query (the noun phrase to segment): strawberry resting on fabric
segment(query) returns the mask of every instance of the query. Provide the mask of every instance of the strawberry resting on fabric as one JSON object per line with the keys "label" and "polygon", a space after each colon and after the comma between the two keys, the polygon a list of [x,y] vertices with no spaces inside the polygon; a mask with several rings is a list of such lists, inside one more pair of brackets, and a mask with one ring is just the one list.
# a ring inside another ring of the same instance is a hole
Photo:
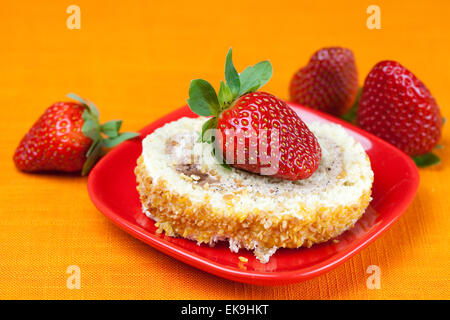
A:
{"label": "strawberry resting on fabric", "polygon": [[444,122],[438,104],[428,89],[413,73],[396,61],[387,61],[378,62],[369,73],[365,80],[357,111],[357,124],[365,130],[387,141],[411,156],[419,166],[425,166],[439,163],[439,158],[431,152],[437,145],[441,137],[442,126]]}
{"label": "strawberry resting on fabric", "polygon": [[300,104],[337,116],[342,116],[348,112],[356,100],[359,86],[358,81],[358,73],[353,52],[349,49],[340,47],[321,48],[313,54],[307,65],[298,70],[293,76],[290,85],[290,94],[291,100]]}
{"label": "strawberry resting on fabric", "polygon": [[109,121],[103,124],[99,124],[99,112],[96,106],[91,102],[81,98],[74,94],[67,95],[78,102],[58,102],[48,107],[22,139],[14,153],[13,160],[18,169],[25,172],[50,171],[76,172],[81,171],[82,175],[86,175],[97,161],[104,154],[105,148],[112,148],[124,141],[138,136],[138,133],[130,132],[119,133],[122,121],[118,120]]}

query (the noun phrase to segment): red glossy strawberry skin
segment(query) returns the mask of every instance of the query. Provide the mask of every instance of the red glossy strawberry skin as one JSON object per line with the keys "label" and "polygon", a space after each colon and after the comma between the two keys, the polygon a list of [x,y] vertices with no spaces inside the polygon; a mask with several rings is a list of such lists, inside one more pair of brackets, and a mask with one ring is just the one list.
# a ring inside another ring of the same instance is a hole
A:
{"label": "red glossy strawberry skin", "polygon": [[360,127],[372,133],[389,142],[411,156],[421,155],[430,152],[436,145],[441,137],[442,117],[438,105],[428,89],[413,73],[397,62],[393,61],[382,61],[375,65],[366,78],[359,104],[357,116],[357,122]]}
{"label": "red glossy strawberry skin", "polygon": [[84,122],[82,117],[85,107],[79,103],[69,102],[57,102],[48,108],[31,128],[21,141],[14,154],[13,159],[15,164],[18,169],[28,172],[43,171],[56,171],[73,172],[81,170],[86,159],[86,153],[92,142],[90,138],[84,136],[81,130]]}
{"label": "red glossy strawberry skin", "polygon": [[340,116],[348,112],[351,107],[355,102],[359,86],[357,69],[354,56],[352,51],[348,49],[339,47],[332,47],[328,48],[324,48],[314,53],[307,65],[294,74],[290,84],[290,94],[291,100],[298,103],[333,115]]}
{"label": "red glossy strawberry skin", "polygon": [[[267,144],[267,153],[279,160],[276,172],[273,176],[279,178],[291,180],[307,179],[317,170],[321,157],[321,148],[316,138],[306,125],[294,111],[284,102],[270,94],[262,92],[253,92],[242,96],[228,109],[219,116],[217,127],[219,131],[217,142],[223,153],[225,159],[230,162],[227,153],[231,140],[235,140],[232,144],[234,149],[229,153],[234,156],[232,166],[251,172],[260,174],[263,166],[267,165],[267,158],[259,148],[249,148],[250,144],[256,142],[247,136],[249,132],[255,133],[258,138],[258,144],[262,140],[258,137],[263,137]],[[238,150],[245,150],[245,163],[236,163],[239,158]],[[279,131],[278,148],[276,145],[272,134]],[[243,145],[248,149],[238,148],[239,144]],[[236,137],[244,137],[242,140]],[[254,163],[248,160],[252,158]],[[266,139],[264,133],[268,134]]]}

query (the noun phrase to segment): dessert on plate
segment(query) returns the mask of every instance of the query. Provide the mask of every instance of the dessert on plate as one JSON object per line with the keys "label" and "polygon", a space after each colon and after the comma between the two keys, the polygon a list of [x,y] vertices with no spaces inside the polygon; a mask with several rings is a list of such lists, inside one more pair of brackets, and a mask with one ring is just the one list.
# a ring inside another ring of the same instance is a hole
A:
{"label": "dessert on plate", "polygon": [[373,176],[369,159],[362,147],[343,128],[336,124],[314,123],[305,124],[287,104],[272,95],[256,90],[268,81],[272,70],[269,62],[265,61],[248,68],[238,75],[232,64],[230,49],[226,62],[226,83],[221,83],[218,96],[206,80],[192,80],[188,102],[191,109],[200,116],[196,118],[183,118],[160,127],[142,141],[143,150],[136,167],[137,187],[145,214],[156,222],[156,226],[170,236],[177,236],[212,245],[219,241],[229,241],[230,250],[237,252],[241,248],[252,250],[259,261],[265,264],[278,248],[297,248],[327,241],[352,227],[364,212],[370,201]]}

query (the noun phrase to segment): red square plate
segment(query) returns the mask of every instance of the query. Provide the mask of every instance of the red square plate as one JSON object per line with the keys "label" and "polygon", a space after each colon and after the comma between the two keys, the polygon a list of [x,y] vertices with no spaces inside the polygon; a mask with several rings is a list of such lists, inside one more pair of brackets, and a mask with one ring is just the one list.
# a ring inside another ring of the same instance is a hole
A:
{"label": "red square plate", "polygon": [[[342,263],[372,242],[393,224],[407,208],[416,193],[419,182],[418,170],[412,160],[401,151],[378,138],[358,128],[331,116],[294,104],[289,105],[307,122],[315,121],[339,123],[357,140],[361,143],[370,158],[374,174],[373,199],[369,207],[354,228],[340,235],[337,243],[331,241],[308,248],[292,249],[280,249],[272,256],[267,264],[262,264],[256,260],[251,252],[242,249],[237,253],[232,253],[224,242],[212,247],[205,245],[197,245],[194,241],[158,234],[153,222],[142,213],[136,186],[134,171],[137,159],[141,152],[141,143],[139,139],[125,142],[110,152],[98,162],[89,175],[88,186],[89,195],[97,208],[123,230],[159,250],[177,259],[200,269],[231,280],[255,284],[274,285],[296,282],[312,278],[328,271]],[[168,122],[176,120],[184,116],[196,117],[186,106],[154,122],[140,131],[143,137]],[[244,263],[239,260],[239,255],[247,258],[248,262]]]}

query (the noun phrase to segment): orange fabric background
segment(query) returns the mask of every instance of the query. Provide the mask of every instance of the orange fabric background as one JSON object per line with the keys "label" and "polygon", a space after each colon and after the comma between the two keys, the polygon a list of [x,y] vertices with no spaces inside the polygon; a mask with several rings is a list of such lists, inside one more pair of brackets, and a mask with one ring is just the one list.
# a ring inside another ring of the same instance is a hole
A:
{"label": "orange fabric background", "polygon": [[[2,108],[0,144],[0,298],[107,298],[133,298],[170,299],[174,298],[287,299],[449,298],[450,286],[449,232],[450,226],[450,141],[448,123],[443,134],[444,149],[438,151],[443,163],[433,168],[420,170],[421,182],[417,196],[409,209],[394,226],[373,244],[333,271],[306,282],[276,287],[251,286],[224,280],[200,271],[162,254],[121,231],[93,207],[86,190],[86,178],[54,175],[26,175],[15,170],[11,158],[18,141],[48,105],[64,98],[67,92],[75,92],[92,100],[100,107],[103,121],[117,118],[124,119],[124,130],[137,130],[185,103],[190,79],[198,77],[210,80],[216,86],[222,78],[225,53],[233,45],[236,68],[240,70],[251,63],[270,58],[274,67],[274,77],[264,89],[286,99],[291,74],[306,62],[311,54],[322,46],[339,45],[352,48],[356,56],[361,82],[375,62],[388,58],[398,60],[418,75],[432,91],[446,116],[450,117],[450,1],[445,1],[233,1],[90,1],[84,0],[48,1],[3,1],[0,10],[0,37],[2,44],[0,55],[0,96]],[[382,30],[368,30],[366,8],[375,2],[381,7]],[[381,267],[381,290],[366,289],[366,268],[373,264]],[[78,265],[81,270],[81,290],[66,289],[66,270],[69,265]],[[81,30],[68,30],[66,9],[72,3],[81,7]]]}

